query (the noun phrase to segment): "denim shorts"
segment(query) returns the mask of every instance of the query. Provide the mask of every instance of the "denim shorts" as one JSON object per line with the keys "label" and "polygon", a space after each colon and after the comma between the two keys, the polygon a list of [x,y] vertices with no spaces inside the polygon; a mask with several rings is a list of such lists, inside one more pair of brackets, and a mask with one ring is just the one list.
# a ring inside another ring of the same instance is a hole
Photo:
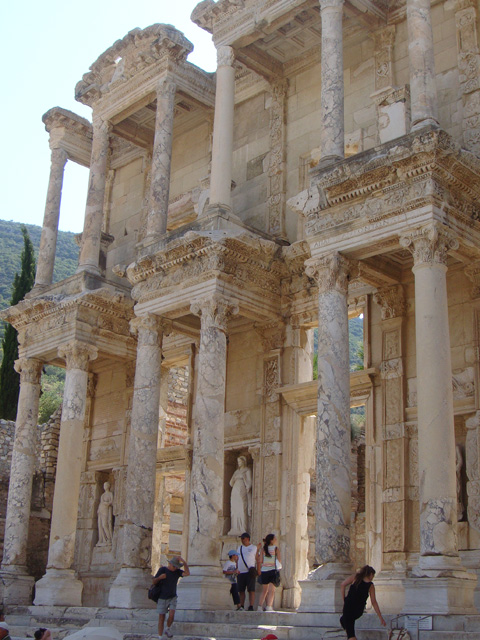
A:
{"label": "denim shorts", "polygon": [[159,598],[157,605],[157,612],[160,614],[166,614],[168,610],[175,611],[177,604],[177,596],[166,599]]}

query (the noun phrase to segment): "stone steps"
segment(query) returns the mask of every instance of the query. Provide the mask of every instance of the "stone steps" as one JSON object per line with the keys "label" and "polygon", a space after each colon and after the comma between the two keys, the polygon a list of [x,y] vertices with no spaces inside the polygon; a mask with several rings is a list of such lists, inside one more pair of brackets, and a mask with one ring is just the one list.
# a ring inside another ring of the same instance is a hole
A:
{"label": "stone steps", "polygon": [[[178,609],[173,628],[175,640],[259,640],[271,632],[281,640],[345,640],[345,632],[339,627],[339,615],[332,613],[299,613],[288,611],[262,612],[238,612],[234,610],[202,611]],[[51,629],[54,640],[61,640],[70,633],[85,626],[114,626],[124,636],[124,640],[157,640],[157,612],[153,609],[132,610],[120,609],[68,607],[25,607],[6,612],[12,638],[19,639],[32,638],[34,630],[43,626]],[[421,631],[420,640],[480,640],[480,616],[445,616],[433,615],[433,631]],[[356,624],[358,640],[386,640],[389,632],[380,626],[376,615],[368,612]],[[385,616],[388,622],[394,616]]]}

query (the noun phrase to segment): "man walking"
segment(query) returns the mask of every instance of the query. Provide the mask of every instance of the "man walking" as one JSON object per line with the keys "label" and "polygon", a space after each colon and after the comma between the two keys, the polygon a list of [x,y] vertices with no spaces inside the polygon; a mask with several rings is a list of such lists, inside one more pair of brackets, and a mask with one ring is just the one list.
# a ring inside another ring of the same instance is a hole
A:
{"label": "man walking", "polygon": [[239,610],[245,609],[245,592],[247,589],[249,596],[249,602],[248,611],[254,611],[255,589],[257,572],[256,565],[256,549],[255,545],[251,544],[249,533],[245,532],[240,536],[241,544],[237,550],[238,558],[238,568],[239,572],[237,576],[237,581],[240,598],[240,605]]}

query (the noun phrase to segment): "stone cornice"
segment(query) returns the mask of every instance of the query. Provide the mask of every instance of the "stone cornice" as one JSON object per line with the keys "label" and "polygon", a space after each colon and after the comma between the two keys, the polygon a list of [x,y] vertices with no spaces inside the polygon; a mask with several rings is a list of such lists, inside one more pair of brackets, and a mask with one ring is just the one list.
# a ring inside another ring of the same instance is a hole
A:
{"label": "stone cornice", "polygon": [[291,199],[288,203],[292,209],[306,218],[305,229],[309,242],[327,232],[331,234],[347,226],[354,233],[353,224],[363,225],[365,232],[373,225],[385,225],[387,221],[411,211],[419,211],[423,206],[434,207],[447,213],[462,227],[480,233],[478,222],[480,218],[480,160],[472,154],[460,148],[447,133],[438,129],[426,129],[402,137],[338,163],[330,168],[315,170],[311,173],[311,188]]}
{"label": "stone cornice", "polygon": [[42,116],[42,120],[48,133],[51,133],[53,129],[59,127],[67,129],[91,139],[92,135],[92,124],[86,119],[69,110],[57,106],[50,109]]}
{"label": "stone cornice", "polygon": [[93,135],[91,123],[87,120],[68,110],[58,107],[54,107],[43,115],[42,120],[49,135],[49,143],[51,149],[60,148],[65,150],[69,159],[82,165],[88,167],[90,163],[92,136]]}

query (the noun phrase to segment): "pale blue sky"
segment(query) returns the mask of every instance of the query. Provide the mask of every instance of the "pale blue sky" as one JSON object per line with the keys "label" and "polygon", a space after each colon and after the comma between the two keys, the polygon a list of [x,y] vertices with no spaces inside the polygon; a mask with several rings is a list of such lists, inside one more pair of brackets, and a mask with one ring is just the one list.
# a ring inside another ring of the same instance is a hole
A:
{"label": "pale blue sky", "polygon": [[[78,1],[62,0],[15,2],[11,0],[0,3],[0,23],[3,27],[0,49],[3,70],[0,94],[3,147],[0,157],[0,175],[2,179],[2,206],[0,210],[0,219],[42,225],[50,165],[49,137],[40,118],[50,107],[59,106],[75,112],[90,120],[91,109],[74,100],[74,86],[102,52],[134,27],[144,28],[154,23],[171,23],[186,35],[196,48],[188,60],[209,71],[215,71],[215,51],[210,36],[190,21],[190,15],[199,0],[82,0]],[[69,161],[66,168],[59,229],[78,232],[82,231],[88,171]]]}

